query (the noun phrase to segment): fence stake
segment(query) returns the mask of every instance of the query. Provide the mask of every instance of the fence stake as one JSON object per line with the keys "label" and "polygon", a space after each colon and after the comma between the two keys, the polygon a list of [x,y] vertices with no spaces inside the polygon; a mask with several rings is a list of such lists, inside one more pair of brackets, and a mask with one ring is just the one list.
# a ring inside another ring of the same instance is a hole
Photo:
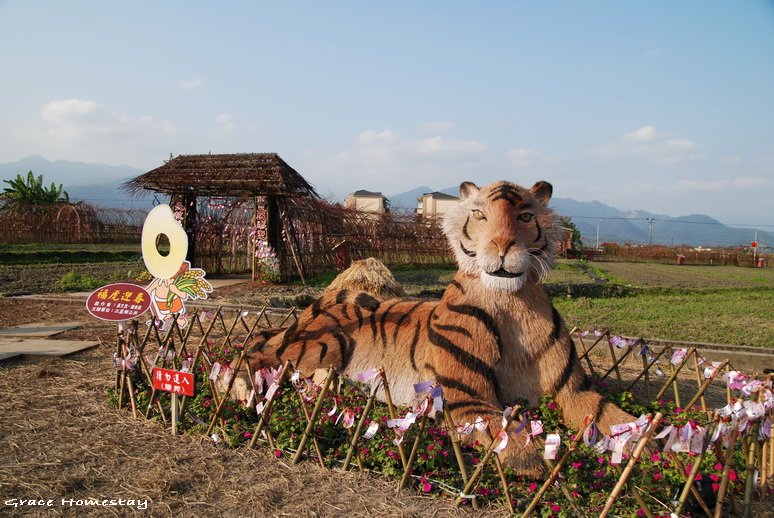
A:
{"label": "fence stake", "polygon": [[[390,419],[396,419],[395,405],[394,406],[388,381],[383,366],[378,373],[381,378],[386,402]],[[403,468],[405,472],[407,466],[407,460],[405,451],[402,442],[397,445]]]}
{"label": "fence stake", "polygon": [[549,465],[552,469],[549,476],[543,483],[522,515],[522,518],[527,518],[535,508],[545,493],[555,481],[564,466],[568,460],[571,453],[575,450],[587,428],[590,426],[593,421],[592,416],[587,416],[584,421],[584,426],[575,436],[575,438],[557,463],[552,466]]}
{"label": "fence stake", "polygon": [[345,459],[342,470],[347,471],[351,462],[352,457],[357,448],[357,443],[359,440],[363,431],[363,428],[370,412],[373,407],[377,391],[379,386],[375,386],[368,400],[356,427],[354,434],[350,443],[350,448]]}
{"label": "fence stake", "polygon": [[[669,377],[655,397],[656,401],[660,399],[668,389],[670,385],[674,385],[676,388],[676,378],[680,371],[686,363],[685,360],[676,367],[673,364],[672,371]],[[692,352],[691,350],[686,356],[686,359]],[[677,394],[677,399],[679,399],[679,391]],[[676,403],[679,407],[679,403],[676,399]]]}
{"label": "fence stake", "polygon": [[743,514],[744,518],[750,518],[752,510],[752,497],[754,485],[758,439],[760,424],[760,419],[754,423],[750,433],[750,442],[747,454],[746,476],[744,501],[743,510]]}
{"label": "fence stake", "polygon": [[630,475],[635,465],[638,461],[655,430],[663,417],[662,413],[658,412],[654,417],[651,424],[640,439],[636,446],[628,463],[612,492],[609,495],[602,512],[600,518],[606,517],[609,513],[614,503]]}
{"label": "fence stake", "polygon": [[[298,397],[299,403],[301,407],[308,425],[311,422],[311,416],[308,408],[299,387],[293,387]],[[317,454],[320,465],[323,469],[326,467],[323,455],[316,436],[313,435],[312,438],[313,445]]]}
{"label": "fence stake", "polygon": [[428,418],[425,413],[420,421],[418,430],[407,462],[407,466],[402,477],[398,487],[399,491],[404,488],[409,478],[410,478],[413,467],[418,451],[419,444],[424,435],[424,432]]}
{"label": "fence stake", "polygon": [[322,387],[315,406],[313,410],[296,452],[292,460],[293,464],[298,464],[300,461],[303,454],[303,451],[310,436],[312,435],[314,424],[318,419],[322,409],[323,402],[326,396],[335,373],[334,369],[332,366],[328,368],[327,375]]}
{"label": "fence stake", "polygon": [[243,348],[234,368],[234,373],[229,380],[225,390],[223,396],[217,406],[215,413],[205,434],[208,438],[209,437],[219,417],[225,403],[228,399],[235,380],[245,356],[245,351]]}
{"label": "fence stake", "polygon": [[689,402],[684,409],[688,410],[691,409],[698,399],[701,398],[703,403],[703,411],[706,411],[706,403],[704,403],[704,394],[707,389],[717,376],[720,371],[720,368],[727,363],[727,359],[722,366],[714,371],[712,375],[704,381],[704,383],[700,386],[699,390]]}
{"label": "fence stake", "polygon": [[[467,468],[465,464],[457,429],[450,412],[446,407],[446,404],[444,400],[444,411],[443,409],[445,423],[451,440],[453,449],[460,471],[463,482],[466,485],[469,479]],[[472,505],[477,511],[479,508],[478,500],[474,497],[472,500]]]}
{"label": "fence stake", "polygon": [[[704,511],[707,516],[711,518],[712,513],[709,509],[693,483],[698,473],[701,464],[708,450],[711,439],[718,422],[713,422],[708,429],[705,436],[706,440],[703,446],[701,453],[693,459],[693,463],[692,467],[678,501],[678,506],[673,513],[679,516],[687,502],[688,494],[692,492],[697,501]],[[677,455],[673,453],[672,457],[682,472],[686,472],[677,460]]]}
{"label": "fence stake", "polygon": [[[274,399],[267,401],[262,411],[258,422],[254,430],[253,435],[249,444],[248,447],[250,449],[254,448],[257,439],[266,423],[267,423],[270,415]],[[276,381],[277,385],[281,385],[290,370],[291,366],[290,360],[286,360],[280,373]]]}
{"label": "fence stake", "polygon": [[[492,441],[476,469],[469,479],[463,490],[456,500],[454,505],[459,506],[464,498],[468,498],[468,495],[475,486],[485,467],[494,451],[498,441]],[[520,406],[513,406],[511,413],[506,419],[503,429],[506,431],[515,418],[520,410]]]}
{"label": "fence stake", "polygon": [[[738,434],[738,432],[735,428],[730,435],[730,446],[727,452],[724,464],[720,483],[717,496],[716,505],[714,511],[714,518],[721,518],[723,504],[729,483],[729,476],[733,461],[734,451]],[[720,447],[716,449],[720,452],[721,448]]]}
{"label": "fence stake", "polygon": [[[707,407],[706,400],[704,396],[704,391],[707,388],[702,389],[703,384],[701,380],[699,354],[698,349],[694,354],[694,362],[695,372],[697,384],[697,388],[701,394],[700,398],[702,410],[705,413],[707,413]],[[689,404],[686,408],[691,408],[693,404]],[[715,372],[720,371],[717,368]]]}

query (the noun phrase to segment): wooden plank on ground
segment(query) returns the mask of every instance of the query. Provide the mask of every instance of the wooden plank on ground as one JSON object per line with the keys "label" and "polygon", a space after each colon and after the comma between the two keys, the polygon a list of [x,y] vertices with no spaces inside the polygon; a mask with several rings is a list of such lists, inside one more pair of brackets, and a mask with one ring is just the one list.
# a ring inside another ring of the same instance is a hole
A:
{"label": "wooden plank on ground", "polygon": [[21,355],[28,356],[64,356],[89,349],[99,345],[98,341],[53,340],[49,340],[34,338],[28,339],[20,338],[0,338],[0,360],[4,360],[12,357]]}
{"label": "wooden plank on ground", "polygon": [[68,330],[76,329],[82,326],[84,322],[66,322],[62,323],[33,323],[5,328],[0,328],[0,337],[39,337],[41,338],[53,336]]}

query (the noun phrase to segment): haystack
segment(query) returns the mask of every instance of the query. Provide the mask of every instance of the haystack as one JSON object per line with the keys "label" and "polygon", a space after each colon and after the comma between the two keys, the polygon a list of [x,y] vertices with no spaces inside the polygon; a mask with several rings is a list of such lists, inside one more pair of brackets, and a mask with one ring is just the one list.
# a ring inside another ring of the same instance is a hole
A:
{"label": "haystack", "polygon": [[336,277],[326,289],[325,293],[346,289],[352,291],[362,291],[381,299],[405,296],[405,291],[397,282],[389,269],[380,261],[374,258],[369,258],[362,260],[354,261],[351,266]]}

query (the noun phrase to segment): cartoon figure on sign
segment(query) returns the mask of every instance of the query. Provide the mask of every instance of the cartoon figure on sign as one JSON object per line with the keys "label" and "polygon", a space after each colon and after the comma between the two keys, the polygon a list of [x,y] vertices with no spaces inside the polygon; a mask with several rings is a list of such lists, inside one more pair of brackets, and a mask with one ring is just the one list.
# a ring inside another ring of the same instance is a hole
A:
{"label": "cartoon figure on sign", "polygon": [[[150,274],[155,278],[146,288],[151,298],[150,312],[163,330],[177,314],[177,324],[184,328],[187,324],[185,301],[189,299],[206,299],[213,287],[204,279],[205,271],[197,268],[191,268],[190,262],[185,259],[188,247],[188,239],[186,233],[176,220],[169,205],[159,205],[150,211],[143,226],[142,237],[142,249],[143,259]],[[160,234],[167,236],[169,243],[169,253],[163,256],[155,245]]]}
{"label": "cartoon figure on sign", "polygon": [[172,318],[177,314],[177,324],[181,327],[185,327],[188,323],[186,315],[185,301],[189,299],[206,299],[212,290],[212,286],[204,279],[205,271],[201,269],[191,267],[189,261],[183,261],[182,265],[174,277],[168,279],[160,278],[155,278],[146,288],[151,297],[151,303],[150,310],[155,319],[160,322],[162,330]]}

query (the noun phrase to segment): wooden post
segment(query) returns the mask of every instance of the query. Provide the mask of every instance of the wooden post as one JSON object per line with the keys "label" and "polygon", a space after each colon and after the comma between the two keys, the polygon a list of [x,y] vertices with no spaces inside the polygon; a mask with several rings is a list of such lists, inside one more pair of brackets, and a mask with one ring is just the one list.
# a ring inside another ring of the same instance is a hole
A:
{"label": "wooden post", "polygon": [[623,487],[626,483],[633,469],[658,425],[663,417],[662,413],[658,412],[654,417],[651,424],[642,436],[637,444],[627,465],[617,483],[608,497],[606,501],[605,506],[599,518],[605,518],[609,513]]}
{"label": "wooden post", "polygon": [[[388,413],[391,419],[396,419],[396,414],[389,386],[384,369],[383,366],[378,373],[382,380],[382,384],[385,396],[385,400],[388,408]],[[407,460],[404,448],[402,442],[397,445],[404,472],[407,468]]]}
{"label": "wooden post", "polygon": [[419,445],[423,437],[428,418],[427,415],[422,415],[417,433],[407,463],[407,465],[398,487],[399,491],[405,487],[407,482],[410,477],[417,454]]}
{"label": "wooden post", "polygon": [[[482,473],[484,468],[492,455],[497,444],[497,441],[492,441],[476,469],[469,479],[461,493],[455,501],[455,506],[459,506],[461,503],[475,486]],[[520,411],[520,407],[514,406],[511,413],[507,418],[503,427],[506,431]]]}
{"label": "wooden post", "polygon": [[322,409],[322,405],[335,373],[334,369],[331,365],[328,370],[326,378],[323,384],[315,406],[310,417],[310,419],[302,436],[296,452],[292,460],[293,464],[297,464],[300,462],[303,451],[310,436],[312,435],[314,424],[318,418]]}

